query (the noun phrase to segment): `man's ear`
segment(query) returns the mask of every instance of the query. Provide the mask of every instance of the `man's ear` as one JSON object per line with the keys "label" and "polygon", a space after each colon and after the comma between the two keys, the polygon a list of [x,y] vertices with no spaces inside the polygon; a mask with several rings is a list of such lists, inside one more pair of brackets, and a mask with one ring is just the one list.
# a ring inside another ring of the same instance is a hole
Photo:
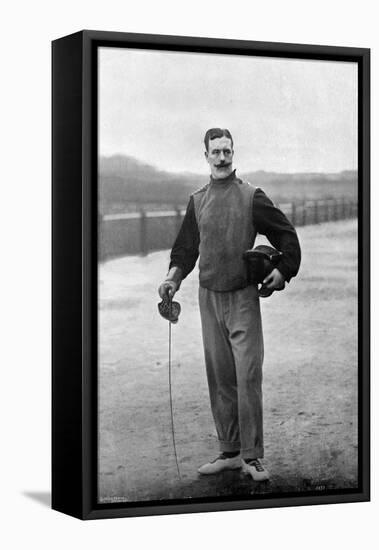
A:
{"label": "man's ear", "polygon": [[206,159],[207,161],[208,159],[208,155],[209,157],[208,151],[206,151],[205,150],[204,155]]}

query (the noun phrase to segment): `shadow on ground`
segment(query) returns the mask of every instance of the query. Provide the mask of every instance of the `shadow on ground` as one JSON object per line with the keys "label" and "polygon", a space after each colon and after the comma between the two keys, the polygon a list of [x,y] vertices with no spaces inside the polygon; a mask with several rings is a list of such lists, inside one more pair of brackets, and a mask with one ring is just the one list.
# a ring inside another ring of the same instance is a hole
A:
{"label": "shadow on ground", "polygon": [[51,493],[49,492],[37,491],[26,491],[21,494],[35,501],[44,506],[51,507]]}

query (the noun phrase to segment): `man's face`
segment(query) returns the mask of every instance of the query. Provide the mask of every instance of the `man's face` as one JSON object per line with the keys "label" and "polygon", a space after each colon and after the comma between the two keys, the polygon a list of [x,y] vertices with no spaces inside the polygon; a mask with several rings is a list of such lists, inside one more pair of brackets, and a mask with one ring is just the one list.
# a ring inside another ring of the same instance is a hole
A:
{"label": "man's face", "polygon": [[205,152],[205,156],[210,167],[212,176],[215,179],[220,179],[225,178],[231,174],[233,170],[233,152],[231,139],[224,136],[222,137],[213,139],[209,141],[208,151]]}

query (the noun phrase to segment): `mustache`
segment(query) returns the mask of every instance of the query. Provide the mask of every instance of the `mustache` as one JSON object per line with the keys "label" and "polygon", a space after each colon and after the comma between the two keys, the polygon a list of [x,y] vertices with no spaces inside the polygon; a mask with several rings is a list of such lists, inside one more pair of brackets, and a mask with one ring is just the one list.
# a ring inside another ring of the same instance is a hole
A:
{"label": "mustache", "polygon": [[221,163],[218,165],[215,166],[217,167],[228,167],[232,165],[232,163],[230,162],[226,163]]}

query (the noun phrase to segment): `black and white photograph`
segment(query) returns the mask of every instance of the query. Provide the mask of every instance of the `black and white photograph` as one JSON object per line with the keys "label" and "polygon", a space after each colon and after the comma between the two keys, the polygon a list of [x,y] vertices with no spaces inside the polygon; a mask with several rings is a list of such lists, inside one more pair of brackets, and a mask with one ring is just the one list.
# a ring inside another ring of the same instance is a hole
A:
{"label": "black and white photograph", "polygon": [[101,504],[260,499],[273,496],[326,495],[358,491],[360,485],[359,462],[359,279],[358,228],[359,195],[358,176],[358,63],[350,61],[186,51],[99,46],[97,60],[97,219],[98,235],[97,286],[97,502]]}
{"label": "black and white photograph", "polygon": [[379,134],[379,37],[375,2],[287,1],[228,0],[179,2],[173,0],[22,2],[4,4],[1,102],[2,158],[2,382],[1,386],[2,450],[1,546],[6,549],[177,550],[256,548],[267,550],[355,550],[375,547],[379,506],[378,400],[375,378],[379,347],[374,337],[379,319],[377,273]]}

